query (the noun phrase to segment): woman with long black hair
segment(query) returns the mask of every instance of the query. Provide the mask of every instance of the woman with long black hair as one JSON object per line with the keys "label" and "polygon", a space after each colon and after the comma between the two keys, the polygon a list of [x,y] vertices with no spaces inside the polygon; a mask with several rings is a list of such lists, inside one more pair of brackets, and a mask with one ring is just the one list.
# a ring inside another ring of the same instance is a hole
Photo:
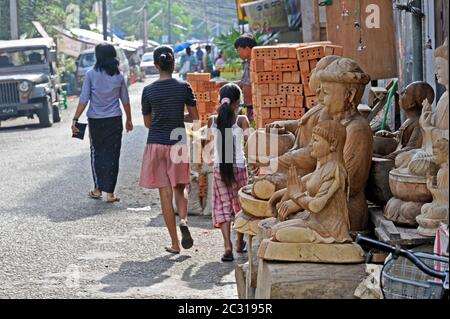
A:
{"label": "woman with long black hair", "polygon": [[91,163],[94,182],[94,189],[89,192],[89,197],[100,200],[103,191],[107,193],[106,201],[112,203],[120,200],[114,193],[118,176],[123,126],[122,120],[121,101],[126,115],[126,128],[127,132],[133,129],[128,91],[123,75],[119,72],[119,63],[115,48],[109,44],[98,44],[95,49],[96,63],[93,69],[87,71],[83,85],[78,106],[73,119],[72,130],[74,134],[80,132],[75,125],[89,103],[87,114],[91,147]]}
{"label": "woman with long black hair", "polygon": [[177,234],[176,221],[173,204],[174,197],[180,219],[179,226],[182,235],[181,246],[185,249],[189,249],[194,245],[187,223],[187,199],[185,195],[185,186],[190,183],[190,166],[189,151],[184,120],[184,111],[186,106],[192,120],[198,120],[199,116],[194,95],[190,84],[172,77],[175,65],[174,53],[171,47],[165,46],[160,46],[154,52],[155,65],[159,72],[159,79],[144,88],[142,95],[142,111],[145,125],[149,130],[148,139],[143,158],[140,180],[140,185],[145,188],[159,190],[162,213],[171,239],[171,246],[166,246],[165,250],[170,253],[179,254],[181,249]]}
{"label": "woman with long black hair", "polygon": [[[248,136],[249,122],[247,117],[243,115],[237,115],[238,110],[241,100],[241,89],[235,83],[230,83],[223,86],[220,91],[220,106],[218,110],[218,114],[209,118],[208,125],[214,139],[214,168],[213,191],[213,204],[212,213],[214,224],[220,225],[224,240],[225,252],[221,260],[226,262],[234,260],[230,233],[231,223],[235,216],[241,209],[238,197],[238,190],[248,184],[248,176],[244,151],[244,144]],[[236,246],[236,252],[244,252],[245,244],[242,234],[238,232]]]}

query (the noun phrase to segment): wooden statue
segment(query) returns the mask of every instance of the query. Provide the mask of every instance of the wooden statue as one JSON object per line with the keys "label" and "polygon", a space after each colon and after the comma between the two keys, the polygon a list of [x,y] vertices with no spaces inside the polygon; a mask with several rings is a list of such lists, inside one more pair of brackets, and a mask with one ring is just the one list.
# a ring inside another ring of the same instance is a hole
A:
{"label": "wooden statue", "polygon": [[389,175],[389,182],[391,191],[394,196],[387,204],[384,211],[384,216],[395,223],[417,226],[417,216],[421,214],[422,206],[426,203],[431,202],[433,198],[427,185],[427,180],[426,176],[434,171],[436,166],[433,159],[433,142],[443,138],[448,140],[449,126],[449,110],[448,87],[449,83],[448,70],[448,45],[446,40],[444,45],[436,50],[436,74],[438,82],[446,87],[447,90],[440,99],[433,113],[430,100],[423,101],[423,107],[419,122],[422,132],[422,147],[405,152],[396,157],[396,164],[400,167],[391,171]]}
{"label": "wooden statue", "polygon": [[[348,175],[349,189],[349,209],[350,229],[353,231],[360,231],[367,228],[368,220],[368,209],[364,191],[370,169],[372,157],[373,141],[372,132],[366,119],[358,112],[357,108],[364,93],[366,84],[370,81],[370,77],[364,73],[355,61],[345,58],[341,58],[336,60],[324,69],[317,72],[317,76],[321,84],[319,98],[322,102],[325,108],[326,113],[333,119],[338,121],[346,127],[347,138],[344,148],[344,164]],[[276,204],[282,197],[283,192],[278,192],[271,199],[272,204]],[[302,149],[310,155],[310,147]],[[291,164],[297,165],[297,160]],[[299,172],[300,176],[306,175]]]}
{"label": "wooden statue", "polygon": [[428,83],[419,81],[409,84],[400,94],[400,106],[404,112],[407,118],[398,131],[393,133],[386,131],[381,131],[377,132],[376,136],[395,138],[398,144],[394,152],[386,155],[380,154],[374,154],[375,156],[396,161],[396,167],[404,167],[409,163],[405,163],[405,157],[400,155],[411,150],[421,148],[422,144],[422,131],[419,124],[419,120],[421,115],[424,100],[426,100],[430,103],[433,103],[434,99],[434,92],[432,87]]}
{"label": "wooden statue", "polygon": [[448,164],[449,148],[449,140],[442,138],[433,143],[433,158],[436,165],[438,165],[439,169],[437,173],[431,172],[427,178],[427,187],[431,193],[433,198],[433,202],[422,205],[421,214],[415,218],[419,224],[418,233],[424,236],[434,237],[441,222],[442,223],[448,224],[449,220],[449,168]]}
{"label": "wooden statue", "polygon": [[281,242],[312,243],[333,243],[352,242],[349,233],[349,223],[347,199],[347,175],[343,160],[343,153],[346,137],[346,128],[337,121],[327,120],[319,123],[313,130],[311,156],[317,160],[317,165],[314,172],[299,179],[295,166],[291,166],[288,176],[288,187],[283,199],[277,206],[278,217],[281,222],[275,225],[272,229],[273,240]]}

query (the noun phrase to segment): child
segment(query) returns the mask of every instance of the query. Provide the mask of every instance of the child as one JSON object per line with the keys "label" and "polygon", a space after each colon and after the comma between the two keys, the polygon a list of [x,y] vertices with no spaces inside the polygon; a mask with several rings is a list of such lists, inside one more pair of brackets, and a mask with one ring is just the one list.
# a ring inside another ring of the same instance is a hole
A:
{"label": "child", "polygon": [[186,104],[190,116],[194,121],[199,118],[194,95],[191,87],[188,83],[173,78],[172,74],[174,70],[175,62],[173,50],[167,46],[160,46],[154,52],[155,65],[160,74],[159,80],[145,87],[142,96],[142,110],[145,126],[149,129],[149,133],[143,161],[140,179],[140,185],[146,188],[159,189],[161,207],[166,225],[168,229],[172,242],[171,246],[165,247],[166,251],[175,254],[179,254],[181,250],[177,235],[175,214],[172,202],[174,195],[180,219],[179,225],[182,236],[181,246],[185,249],[191,248],[194,244],[187,225],[187,207],[188,203],[184,193],[185,187],[190,181],[189,152],[184,121],[184,109]]}
{"label": "child", "polygon": [[239,85],[242,89],[244,97],[244,107],[247,111],[248,116],[250,121],[253,121],[252,91],[251,87],[250,70],[251,53],[253,47],[257,46],[257,43],[253,36],[249,34],[242,35],[235,41],[234,45],[240,57],[243,61],[243,74]]}
{"label": "child", "polygon": [[[225,252],[221,261],[234,261],[232,245],[230,238],[230,232],[231,222],[234,217],[241,209],[238,199],[238,190],[248,183],[247,171],[243,145],[247,138],[245,133],[249,128],[249,124],[247,116],[237,115],[238,108],[241,100],[241,90],[235,83],[230,83],[223,86],[220,91],[220,105],[217,116],[213,116],[209,118],[208,125],[214,138],[214,170],[213,193],[213,209],[212,214],[214,224],[219,224],[224,238]],[[237,252],[243,252],[245,248],[245,243],[243,240],[243,234],[238,233],[237,242]]]}

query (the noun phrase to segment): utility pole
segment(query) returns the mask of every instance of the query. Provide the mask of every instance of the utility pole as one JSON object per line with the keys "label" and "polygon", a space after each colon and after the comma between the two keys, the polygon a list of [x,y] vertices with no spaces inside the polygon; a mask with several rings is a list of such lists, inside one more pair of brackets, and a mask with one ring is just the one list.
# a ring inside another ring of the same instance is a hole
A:
{"label": "utility pole", "polygon": [[17,0],[10,0],[10,28],[11,38],[12,40],[17,39],[19,38],[18,25],[18,20],[17,13],[18,15],[17,6]]}
{"label": "utility pole", "polygon": [[148,4],[147,0],[144,0],[143,17],[143,39],[144,53],[147,48],[148,39],[147,30],[147,12]]}
{"label": "utility pole", "polygon": [[168,40],[169,44],[172,44],[172,24],[171,13],[171,9],[172,1],[170,0],[168,0]]}
{"label": "utility pole", "polygon": [[102,20],[103,36],[103,40],[107,41],[107,5],[106,0],[102,0]]}

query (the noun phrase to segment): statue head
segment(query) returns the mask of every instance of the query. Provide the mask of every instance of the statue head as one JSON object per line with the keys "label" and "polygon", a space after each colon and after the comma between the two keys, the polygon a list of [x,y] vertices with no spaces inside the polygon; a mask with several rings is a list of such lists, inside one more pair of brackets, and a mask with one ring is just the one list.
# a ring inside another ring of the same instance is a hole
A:
{"label": "statue head", "polygon": [[441,165],[448,162],[449,148],[449,142],[448,140],[444,138],[440,138],[435,142],[433,142],[433,159],[437,165]]}
{"label": "statue head", "polygon": [[399,103],[402,109],[405,110],[416,109],[419,113],[423,106],[423,102],[426,98],[431,105],[434,100],[435,96],[433,88],[427,83],[422,81],[418,81],[410,84],[404,89],[400,93],[400,99]]}
{"label": "statue head", "polygon": [[311,144],[312,148],[311,157],[318,159],[322,158],[332,153],[336,153],[337,157],[341,162],[343,159],[343,151],[345,143],[346,137],[346,129],[340,122],[333,120],[325,120],[320,122],[313,128],[312,135],[312,139]]}
{"label": "statue head", "polygon": [[447,86],[449,83],[449,79],[448,66],[449,68],[448,59],[448,42],[449,41],[445,40],[444,44],[440,47],[436,49],[435,54],[436,59],[435,64],[435,71],[438,83],[443,84],[441,85]]}
{"label": "statue head", "polygon": [[317,75],[318,72],[325,69],[327,67],[333,62],[341,58],[340,56],[333,55],[329,55],[319,60],[319,61],[316,66],[311,72],[310,77],[309,86],[312,92],[316,92],[319,97],[320,97],[320,81]]}
{"label": "statue head", "polygon": [[324,100],[324,104],[329,114],[334,115],[340,114],[350,110],[356,111],[364,93],[365,87],[370,81],[370,76],[364,72],[354,60],[347,58],[340,58],[332,63],[323,70],[318,72],[318,76],[321,83],[321,88]]}

